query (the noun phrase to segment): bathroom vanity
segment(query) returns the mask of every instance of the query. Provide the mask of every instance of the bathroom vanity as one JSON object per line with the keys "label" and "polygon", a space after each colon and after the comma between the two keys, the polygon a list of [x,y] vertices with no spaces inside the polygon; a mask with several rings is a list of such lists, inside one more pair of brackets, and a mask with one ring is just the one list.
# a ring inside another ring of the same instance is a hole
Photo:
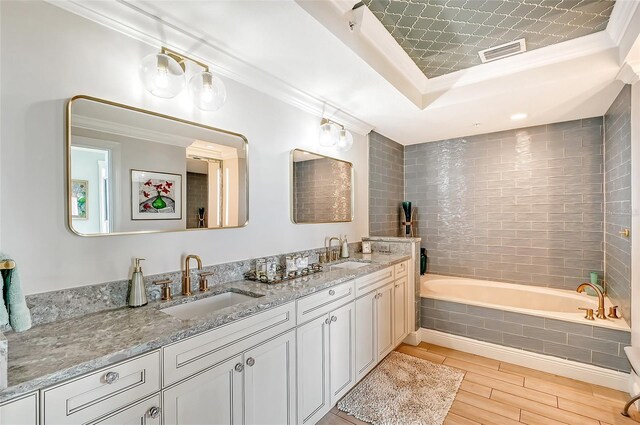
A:
{"label": "bathroom vanity", "polygon": [[87,424],[202,424],[215,415],[218,423],[241,424],[313,424],[325,415],[351,388],[408,335],[410,319],[407,306],[412,302],[410,263],[408,255],[374,255],[368,258],[328,267],[328,271],[284,284],[270,285],[241,281],[223,285],[224,290],[261,292],[263,296],[184,321],[162,310],[166,306],[157,302],[138,309],[120,309],[39,326],[27,332],[8,336],[10,347],[17,347],[9,362],[9,387],[0,393],[0,424]]}

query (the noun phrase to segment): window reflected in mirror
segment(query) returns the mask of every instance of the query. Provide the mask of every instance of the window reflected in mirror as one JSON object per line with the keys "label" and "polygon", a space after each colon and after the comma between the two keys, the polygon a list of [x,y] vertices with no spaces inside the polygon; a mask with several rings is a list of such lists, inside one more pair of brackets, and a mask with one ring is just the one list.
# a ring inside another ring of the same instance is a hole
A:
{"label": "window reflected in mirror", "polygon": [[153,232],[241,227],[247,223],[248,215],[247,141],[241,135],[93,98],[78,96],[70,101],[68,115],[68,195],[69,223],[72,230],[80,235],[104,235],[124,233]]}
{"label": "window reflected in mirror", "polygon": [[292,180],[291,206],[292,222],[297,223],[328,223],[353,221],[353,168],[352,163],[295,148],[291,154],[291,172]]}

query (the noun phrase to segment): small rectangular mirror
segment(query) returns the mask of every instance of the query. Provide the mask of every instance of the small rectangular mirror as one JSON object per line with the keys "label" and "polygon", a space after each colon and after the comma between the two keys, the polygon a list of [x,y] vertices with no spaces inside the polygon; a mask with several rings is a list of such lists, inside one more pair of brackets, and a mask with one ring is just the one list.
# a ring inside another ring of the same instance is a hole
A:
{"label": "small rectangular mirror", "polygon": [[248,219],[248,182],[247,139],[239,134],[87,96],[75,96],[69,103],[67,121],[67,168],[68,218],[70,230],[80,235],[87,236],[243,227]]}
{"label": "small rectangular mirror", "polygon": [[291,175],[292,179],[291,188],[291,207],[292,221],[299,224],[306,223],[322,223],[349,222],[353,220],[353,168],[352,163],[299,149],[294,149],[291,153]]}

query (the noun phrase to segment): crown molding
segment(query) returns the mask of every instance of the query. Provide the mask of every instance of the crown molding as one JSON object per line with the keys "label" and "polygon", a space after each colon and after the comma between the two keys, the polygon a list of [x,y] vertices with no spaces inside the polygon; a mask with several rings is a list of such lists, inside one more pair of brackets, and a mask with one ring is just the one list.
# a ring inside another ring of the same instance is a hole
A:
{"label": "crown molding", "polygon": [[613,44],[619,48],[619,64],[624,63],[626,57],[637,38],[640,32],[640,2],[633,0],[617,0],[614,6],[605,32],[610,38]]}
{"label": "crown molding", "polygon": [[458,71],[429,80],[428,92],[437,92],[456,87],[460,87],[485,81],[504,76],[538,68],[600,53],[616,47],[606,32],[602,31],[560,43],[529,51],[502,59]]}
{"label": "crown molding", "polygon": [[627,84],[634,84],[640,81],[640,61],[633,62],[628,62],[623,65],[616,77],[616,79],[621,81]]}
{"label": "crown molding", "polygon": [[212,71],[220,75],[250,87],[318,117],[327,117],[362,135],[368,134],[374,126],[342,110],[329,102],[298,89],[278,78],[261,70],[188,31],[161,18],[148,13],[132,4],[122,0],[114,1],[44,0],[49,3],[159,49],[162,45],[180,53],[187,54],[194,59],[209,64]]}
{"label": "crown molding", "polygon": [[182,136],[172,135],[162,132],[122,124],[87,116],[74,114],[72,117],[72,128],[84,129],[104,133],[153,142],[169,145],[183,147],[185,148],[193,143],[196,139]]}

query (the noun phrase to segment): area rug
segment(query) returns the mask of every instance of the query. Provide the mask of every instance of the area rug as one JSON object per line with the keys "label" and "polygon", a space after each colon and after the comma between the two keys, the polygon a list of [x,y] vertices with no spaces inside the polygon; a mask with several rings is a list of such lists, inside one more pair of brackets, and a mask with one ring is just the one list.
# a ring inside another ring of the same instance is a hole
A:
{"label": "area rug", "polygon": [[352,415],[356,418],[374,425],[442,425],[453,402],[464,375],[462,371],[394,351],[386,358],[338,403],[338,409]]}

